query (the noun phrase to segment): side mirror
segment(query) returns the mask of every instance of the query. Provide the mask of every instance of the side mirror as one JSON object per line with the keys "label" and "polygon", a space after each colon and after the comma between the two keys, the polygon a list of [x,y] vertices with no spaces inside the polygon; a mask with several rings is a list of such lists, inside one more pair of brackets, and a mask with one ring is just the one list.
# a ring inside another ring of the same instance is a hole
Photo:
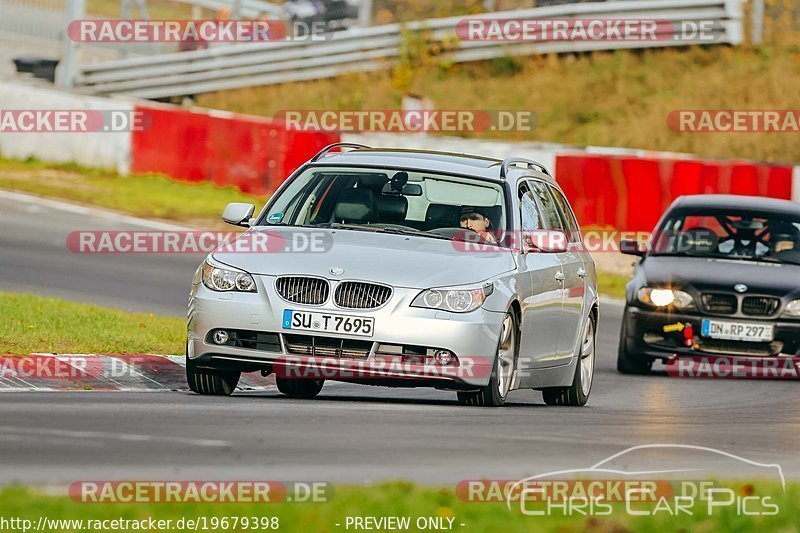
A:
{"label": "side mirror", "polygon": [[222,218],[225,222],[237,226],[248,227],[250,219],[253,215],[255,211],[255,206],[251,204],[234,202],[235,203],[229,203],[223,211]]}
{"label": "side mirror", "polygon": [[619,246],[619,251],[624,254],[637,256],[642,257],[646,255],[646,250],[642,248],[637,240],[633,239],[621,239]]}
{"label": "side mirror", "polygon": [[522,248],[523,253],[537,252],[546,253],[563,253],[567,251],[569,242],[566,232],[555,230],[538,230],[536,231],[523,231]]}

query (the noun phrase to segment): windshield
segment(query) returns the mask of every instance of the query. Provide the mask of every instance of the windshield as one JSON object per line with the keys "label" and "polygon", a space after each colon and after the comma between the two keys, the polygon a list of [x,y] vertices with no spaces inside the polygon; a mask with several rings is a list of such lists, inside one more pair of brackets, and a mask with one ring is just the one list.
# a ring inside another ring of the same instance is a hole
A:
{"label": "windshield", "polygon": [[651,249],[654,255],[684,255],[700,257],[720,258],[800,264],[800,218],[763,212],[750,212],[739,210],[696,210],[692,211],[682,211],[667,219],[654,239]]}
{"label": "windshield", "polygon": [[311,167],[298,176],[274,199],[260,224],[312,227],[333,227],[358,230],[406,233],[435,238],[453,238],[475,226],[469,219],[482,217],[482,226],[489,232],[504,231],[506,227],[506,214],[502,185],[482,180],[415,171],[335,167]]}

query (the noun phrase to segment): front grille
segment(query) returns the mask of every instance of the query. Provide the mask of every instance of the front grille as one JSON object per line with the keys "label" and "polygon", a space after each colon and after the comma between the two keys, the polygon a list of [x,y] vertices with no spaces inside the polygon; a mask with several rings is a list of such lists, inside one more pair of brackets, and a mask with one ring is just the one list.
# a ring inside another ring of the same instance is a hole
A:
{"label": "front grille", "polygon": [[744,298],[742,305],[742,311],[745,315],[754,316],[769,316],[777,312],[777,311],[780,306],[780,300],[776,298],[756,296],[749,296]]}
{"label": "front grille", "polygon": [[294,354],[321,357],[337,357],[359,359],[366,359],[369,354],[372,347],[372,341],[364,341],[314,336],[284,334],[287,352]]}
{"label": "front grille", "polygon": [[737,309],[737,300],[735,296],[727,294],[705,293],[701,298],[705,309],[710,313],[725,314],[734,314]]}
{"label": "front grille", "polygon": [[369,309],[379,307],[388,301],[392,293],[392,289],[387,286],[361,282],[342,282],[337,287],[334,296],[334,301],[339,307],[357,309]]}
{"label": "front grille", "polygon": [[320,305],[327,301],[330,289],[327,281],[319,278],[303,277],[279,277],[276,282],[276,289],[279,295],[284,299],[291,302],[308,305]]}

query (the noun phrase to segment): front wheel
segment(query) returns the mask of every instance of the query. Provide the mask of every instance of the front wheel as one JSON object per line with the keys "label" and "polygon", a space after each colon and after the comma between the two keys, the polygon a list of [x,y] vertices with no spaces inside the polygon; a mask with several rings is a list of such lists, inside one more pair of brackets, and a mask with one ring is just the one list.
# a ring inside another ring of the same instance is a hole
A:
{"label": "front wheel", "polygon": [[476,391],[459,391],[457,395],[459,404],[463,405],[497,407],[503,406],[510,390],[517,357],[518,344],[517,339],[518,326],[515,314],[507,312],[502,323],[499,341],[491,376],[488,385]]}
{"label": "front wheel", "polygon": [[617,364],[617,369],[621,374],[644,375],[649,374],[652,370],[653,360],[645,356],[638,356],[627,351],[627,339],[628,335],[627,328],[627,318],[628,312],[626,307],[624,312],[618,349]]}
{"label": "front wheel", "polygon": [[276,384],[279,391],[283,394],[293,398],[310,399],[316,397],[322,389],[324,384],[324,380],[287,378],[276,378]]}
{"label": "front wheel", "polygon": [[590,316],[587,320],[587,325],[580,349],[573,382],[570,387],[548,389],[542,390],[544,402],[548,405],[582,406],[587,403],[592,386],[595,362],[596,338],[594,319]]}
{"label": "front wheel", "polygon": [[241,374],[240,372],[203,369],[197,367],[196,362],[186,356],[186,374],[188,385],[191,391],[204,395],[219,395],[226,396],[233,393],[239,381]]}

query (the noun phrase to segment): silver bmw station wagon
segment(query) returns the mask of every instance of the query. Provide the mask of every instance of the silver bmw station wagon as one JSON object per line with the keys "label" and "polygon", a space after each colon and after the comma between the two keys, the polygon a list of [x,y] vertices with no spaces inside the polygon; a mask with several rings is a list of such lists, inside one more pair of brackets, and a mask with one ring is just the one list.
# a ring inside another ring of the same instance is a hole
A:
{"label": "silver bmw station wagon", "polygon": [[372,148],[346,143],[330,145],[293,173],[256,217],[253,204],[229,204],[222,217],[226,222],[249,228],[236,239],[211,253],[198,269],[193,280],[189,305],[186,368],[189,389],[200,394],[231,395],[244,371],[274,374],[278,390],[291,397],[312,398],[319,394],[326,380],[397,387],[431,387],[455,391],[461,405],[502,406],[513,389],[537,389],[549,405],[584,405],[589,397],[594,371],[598,300],[594,262],[584,249],[578,223],[559,185],[541,164],[521,158],[499,160],[461,154]]}

